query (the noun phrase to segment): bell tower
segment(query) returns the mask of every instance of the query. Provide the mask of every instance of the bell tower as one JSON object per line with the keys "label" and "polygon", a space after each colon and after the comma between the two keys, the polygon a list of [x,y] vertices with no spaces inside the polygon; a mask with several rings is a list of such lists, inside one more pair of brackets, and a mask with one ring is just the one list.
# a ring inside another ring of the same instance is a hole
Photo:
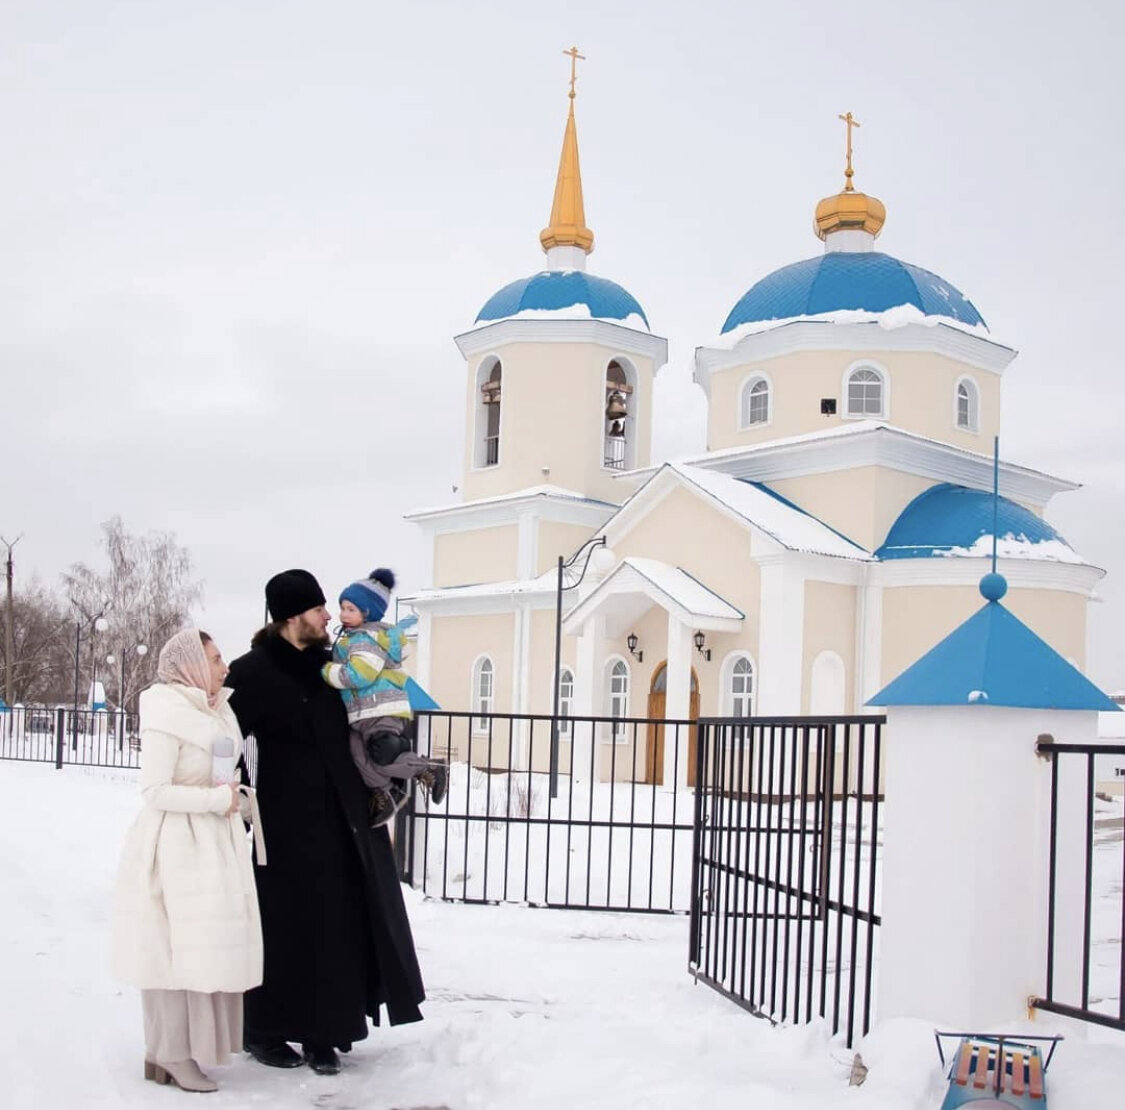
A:
{"label": "bell tower", "polygon": [[548,224],[538,235],[546,267],[497,291],[478,313],[473,329],[455,338],[467,365],[464,462],[461,489],[466,502],[548,485],[595,500],[618,504],[631,490],[614,476],[650,465],[653,378],[667,358],[667,341],[652,334],[640,303],[621,285],[587,272],[587,260],[594,247],[594,234],[586,222],[575,112],[577,62],[585,58],[573,47],[563,53],[570,59],[569,106]]}

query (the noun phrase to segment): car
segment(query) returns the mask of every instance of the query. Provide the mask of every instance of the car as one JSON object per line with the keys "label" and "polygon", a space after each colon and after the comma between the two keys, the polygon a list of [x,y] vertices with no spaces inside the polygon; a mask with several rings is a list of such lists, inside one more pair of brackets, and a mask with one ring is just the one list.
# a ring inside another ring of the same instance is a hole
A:
{"label": "car", "polygon": [[54,717],[49,711],[41,710],[29,710],[26,714],[24,727],[26,732],[39,733],[53,733],[55,724]]}

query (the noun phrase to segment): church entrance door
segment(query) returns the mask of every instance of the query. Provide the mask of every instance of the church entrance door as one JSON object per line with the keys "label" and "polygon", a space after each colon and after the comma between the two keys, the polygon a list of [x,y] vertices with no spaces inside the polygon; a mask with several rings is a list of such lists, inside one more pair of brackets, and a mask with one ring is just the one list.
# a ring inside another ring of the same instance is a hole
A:
{"label": "church entrance door", "polygon": [[[645,769],[645,782],[657,785],[663,785],[665,730],[664,721],[666,714],[666,662],[659,665],[654,672],[649,693],[647,711],[648,718]],[[687,786],[694,786],[697,738],[697,729],[693,726],[688,729],[687,776]],[[689,720],[696,721],[699,715],[699,692],[696,671],[692,668],[691,675],[689,705]],[[681,734],[680,744],[684,740]]]}

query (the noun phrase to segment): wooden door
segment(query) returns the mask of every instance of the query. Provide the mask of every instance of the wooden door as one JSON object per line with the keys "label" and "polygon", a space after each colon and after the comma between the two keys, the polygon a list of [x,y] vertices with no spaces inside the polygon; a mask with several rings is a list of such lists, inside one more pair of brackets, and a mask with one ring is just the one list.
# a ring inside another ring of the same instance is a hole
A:
{"label": "wooden door", "polygon": [[[663,785],[665,727],[662,723],[666,714],[666,664],[662,663],[655,669],[648,699],[647,714],[648,718],[645,769],[645,782],[655,785]],[[688,729],[687,744],[687,786],[695,786],[695,767],[697,755],[697,729],[693,726]],[[696,673],[692,668],[689,704],[689,720],[697,721],[699,713],[699,693]]]}

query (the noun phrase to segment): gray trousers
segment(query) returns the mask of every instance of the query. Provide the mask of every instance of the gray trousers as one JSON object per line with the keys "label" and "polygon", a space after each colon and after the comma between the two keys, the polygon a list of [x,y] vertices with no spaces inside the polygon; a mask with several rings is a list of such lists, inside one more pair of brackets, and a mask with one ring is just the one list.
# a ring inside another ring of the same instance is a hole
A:
{"label": "gray trousers", "polygon": [[405,781],[415,777],[431,767],[434,762],[409,750],[400,752],[393,760],[385,763],[376,762],[369,754],[366,740],[377,733],[396,732],[401,736],[406,722],[401,718],[379,717],[361,720],[352,724],[349,735],[349,742],[352,758],[366,786],[372,790],[387,791],[394,780]]}

